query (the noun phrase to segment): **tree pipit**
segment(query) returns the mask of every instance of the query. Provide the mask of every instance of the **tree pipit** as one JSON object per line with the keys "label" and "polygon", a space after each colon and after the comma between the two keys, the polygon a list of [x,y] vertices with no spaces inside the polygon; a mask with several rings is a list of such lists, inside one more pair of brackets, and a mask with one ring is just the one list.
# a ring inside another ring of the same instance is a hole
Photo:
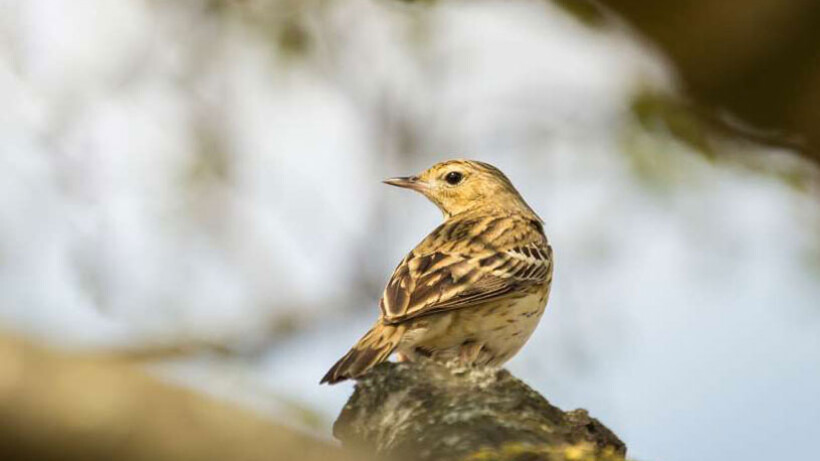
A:
{"label": "tree pipit", "polygon": [[479,161],[453,160],[437,164],[417,176],[391,178],[384,183],[418,191],[437,205],[444,215],[444,222],[435,229],[404,258],[395,270],[385,289],[380,302],[380,315],[374,326],[326,373],[321,382],[333,383],[360,376],[396,351],[401,362],[428,358],[442,362],[455,361],[464,365],[499,366],[515,355],[531,335],[544,311],[551,286],[553,263],[552,250],[543,231],[543,221],[526,203],[507,177],[497,168]]}

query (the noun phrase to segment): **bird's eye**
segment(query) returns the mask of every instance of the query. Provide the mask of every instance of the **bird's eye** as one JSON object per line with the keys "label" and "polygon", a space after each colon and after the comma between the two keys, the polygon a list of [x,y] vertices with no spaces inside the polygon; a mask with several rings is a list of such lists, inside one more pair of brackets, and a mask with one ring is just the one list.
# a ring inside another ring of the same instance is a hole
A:
{"label": "bird's eye", "polygon": [[462,181],[463,177],[462,173],[455,171],[450,171],[444,178],[447,183],[451,185],[456,185]]}

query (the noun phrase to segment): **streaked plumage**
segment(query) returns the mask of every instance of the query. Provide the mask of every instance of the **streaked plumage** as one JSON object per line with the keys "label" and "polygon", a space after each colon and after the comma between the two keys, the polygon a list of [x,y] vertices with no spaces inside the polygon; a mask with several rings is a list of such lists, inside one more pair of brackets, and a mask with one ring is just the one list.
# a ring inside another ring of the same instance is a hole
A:
{"label": "streaked plumage", "polygon": [[397,351],[401,360],[415,360],[425,356],[440,361],[457,360],[466,364],[499,366],[513,356],[530,336],[545,308],[552,278],[552,251],[544,234],[541,220],[526,203],[507,178],[497,168],[482,162],[463,160],[454,160],[435,165],[418,176],[392,179],[384,182],[419,191],[436,204],[444,214],[445,222],[436,228],[399,263],[386,287],[380,303],[380,317],[372,329],[328,371],[322,381],[332,383],[359,376]]}

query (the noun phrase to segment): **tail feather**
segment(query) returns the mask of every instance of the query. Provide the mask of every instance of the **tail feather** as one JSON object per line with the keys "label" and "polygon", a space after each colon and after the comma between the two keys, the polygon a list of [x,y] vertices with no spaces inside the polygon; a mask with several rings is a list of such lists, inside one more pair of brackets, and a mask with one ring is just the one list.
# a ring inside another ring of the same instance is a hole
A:
{"label": "tail feather", "polygon": [[402,325],[387,325],[377,322],[353,347],[349,352],[333,365],[320,382],[332,384],[351,378],[357,378],[376,365],[386,360],[394,350],[403,336],[406,327]]}

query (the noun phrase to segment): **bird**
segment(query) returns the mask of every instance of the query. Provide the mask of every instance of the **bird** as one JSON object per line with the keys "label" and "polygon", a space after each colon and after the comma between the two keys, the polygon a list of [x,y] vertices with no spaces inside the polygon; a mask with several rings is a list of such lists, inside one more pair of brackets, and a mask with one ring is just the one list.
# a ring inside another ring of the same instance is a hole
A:
{"label": "bird", "polygon": [[396,352],[398,362],[426,360],[478,367],[499,367],[518,352],[531,335],[545,310],[551,288],[553,271],[553,251],[544,232],[544,222],[526,202],[504,173],[490,164],[474,160],[456,159],[438,163],[417,175],[385,179],[383,183],[417,191],[434,203],[443,214],[445,220],[404,257],[392,274],[379,301],[379,316],[373,327],[340,359],[332,366],[320,382],[332,384],[348,379],[357,379]]}

